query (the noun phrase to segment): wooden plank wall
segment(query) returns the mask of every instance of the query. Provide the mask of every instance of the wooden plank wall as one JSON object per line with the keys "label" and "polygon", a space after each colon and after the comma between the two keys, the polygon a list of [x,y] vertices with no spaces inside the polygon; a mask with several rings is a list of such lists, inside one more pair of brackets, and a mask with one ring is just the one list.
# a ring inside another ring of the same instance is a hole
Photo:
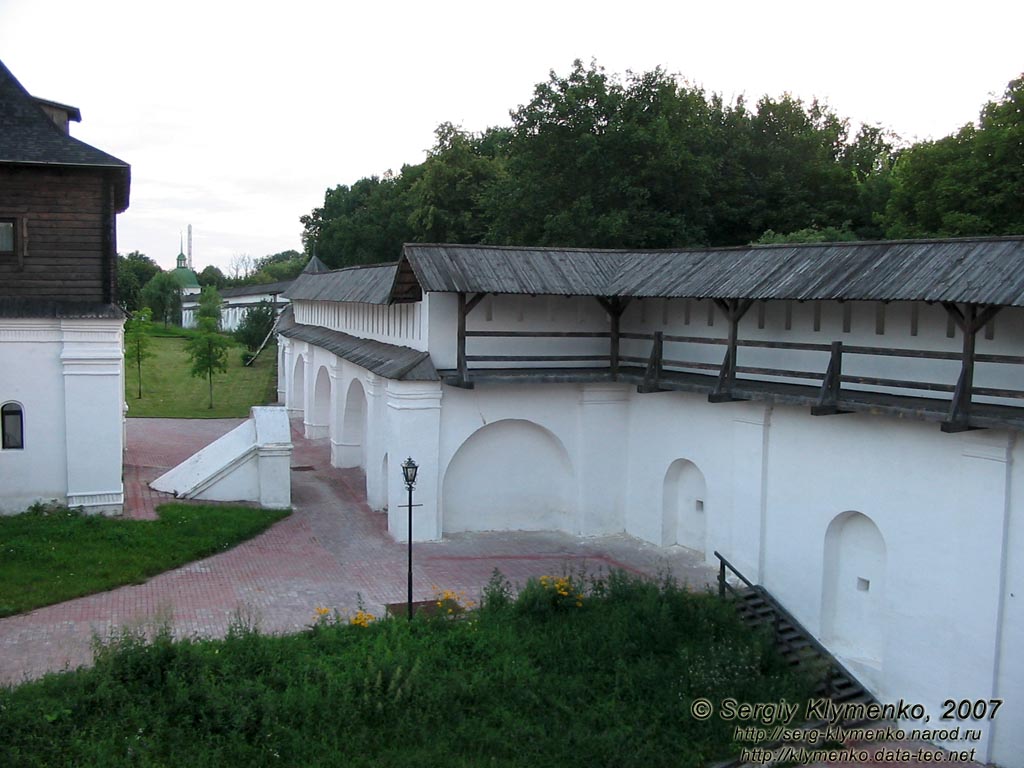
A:
{"label": "wooden plank wall", "polygon": [[116,273],[116,257],[110,231],[113,226],[109,184],[101,169],[58,169],[26,167],[0,167],[0,219],[13,217],[28,223],[18,227],[19,238],[27,230],[27,245],[22,266],[17,257],[0,257],[0,296],[103,302],[111,302],[113,277]]}

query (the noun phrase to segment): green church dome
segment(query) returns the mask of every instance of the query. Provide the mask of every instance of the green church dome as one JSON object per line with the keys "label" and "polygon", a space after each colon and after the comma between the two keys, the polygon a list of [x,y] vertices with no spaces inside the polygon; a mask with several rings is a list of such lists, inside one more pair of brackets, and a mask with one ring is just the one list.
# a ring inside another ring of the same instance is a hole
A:
{"label": "green church dome", "polygon": [[199,289],[200,287],[195,273],[187,267],[187,258],[183,253],[179,253],[177,260],[177,266],[170,273],[184,290],[193,289]]}

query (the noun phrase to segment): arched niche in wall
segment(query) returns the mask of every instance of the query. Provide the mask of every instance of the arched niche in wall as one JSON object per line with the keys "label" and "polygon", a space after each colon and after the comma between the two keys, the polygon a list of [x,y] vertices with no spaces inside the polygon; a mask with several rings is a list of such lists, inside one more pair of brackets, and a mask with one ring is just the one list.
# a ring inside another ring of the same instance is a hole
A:
{"label": "arched niche in wall", "polygon": [[501,530],[558,530],[571,532],[575,529],[576,507],[576,489],[573,469],[566,449],[550,431],[530,421],[511,419],[494,422],[478,429],[458,449],[446,469],[442,489],[442,531],[446,533],[465,531]]}
{"label": "arched niche in wall", "polygon": [[390,479],[389,476],[389,454],[385,453],[382,460],[380,488],[381,486],[381,497],[383,500],[383,508],[387,510],[388,504],[388,484]]}
{"label": "arched niche in wall", "polygon": [[822,639],[829,648],[841,658],[875,667],[881,667],[885,637],[886,548],[881,532],[868,516],[856,511],[846,511],[833,519],[825,533],[824,548],[822,604]]}
{"label": "arched niche in wall", "polygon": [[[322,366],[318,369],[314,384],[313,399],[308,420],[309,424],[326,430],[329,423],[330,405],[332,396],[330,375],[326,366]],[[325,432],[318,437],[327,436]]]}
{"label": "arched niche in wall", "polygon": [[706,521],[706,482],[703,474],[692,461],[677,458],[666,471],[663,483],[662,546],[669,546],[677,544],[706,555],[707,526]]}
{"label": "arched niche in wall", "polygon": [[291,405],[291,409],[301,412],[305,411],[305,360],[303,354],[296,355],[293,367],[292,386],[290,395]]}
{"label": "arched niche in wall", "polygon": [[365,458],[364,451],[366,431],[366,423],[367,401],[363,385],[359,379],[353,379],[348,388],[345,401],[342,422],[342,432],[339,451],[339,467],[365,467]]}

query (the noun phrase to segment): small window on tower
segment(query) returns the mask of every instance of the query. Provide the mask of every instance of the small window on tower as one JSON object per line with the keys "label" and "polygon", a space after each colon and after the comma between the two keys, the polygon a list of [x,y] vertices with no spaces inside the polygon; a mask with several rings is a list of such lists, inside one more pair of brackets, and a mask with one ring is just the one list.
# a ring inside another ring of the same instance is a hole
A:
{"label": "small window on tower", "polygon": [[0,219],[0,254],[13,254],[15,250],[15,221],[8,219]]}
{"label": "small window on tower", "polygon": [[23,414],[21,406],[15,403],[5,403],[0,410],[0,426],[2,426],[2,442],[0,446],[4,449],[23,449],[24,445],[23,424]]}

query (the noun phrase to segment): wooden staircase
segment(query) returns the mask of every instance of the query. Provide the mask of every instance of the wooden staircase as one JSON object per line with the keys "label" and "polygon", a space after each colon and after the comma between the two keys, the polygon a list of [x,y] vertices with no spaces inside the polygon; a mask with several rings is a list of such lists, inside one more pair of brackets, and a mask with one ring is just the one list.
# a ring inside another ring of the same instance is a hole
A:
{"label": "wooden staircase", "polygon": [[[872,694],[763,587],[752,583],[716,550],[715,555],[720,561],[718,584],[719,596],[734,603],[739,615],[752,628],[766,627],[770,629],[777,647],[789,664],[798,669],[810,669],[820,673],[821,678],[812,695],[816,698],[827,698],[837,703],[852,703],[867,704],[876,702]],[[716,764],[714,768],[731,768],[749,765],[738,758]],[[829,723],[822,721],[801,724],[804,730],[825,729]],[[845,721],[839,724],[841,728],[846,729],[864,725],[864,721]],[[758,745],[768,750],[786,746],[782,742]],[[728,579],[729,572],[739,581],[740,585],[731,584]],[[760,766],[773,764],[760,762]]]}

